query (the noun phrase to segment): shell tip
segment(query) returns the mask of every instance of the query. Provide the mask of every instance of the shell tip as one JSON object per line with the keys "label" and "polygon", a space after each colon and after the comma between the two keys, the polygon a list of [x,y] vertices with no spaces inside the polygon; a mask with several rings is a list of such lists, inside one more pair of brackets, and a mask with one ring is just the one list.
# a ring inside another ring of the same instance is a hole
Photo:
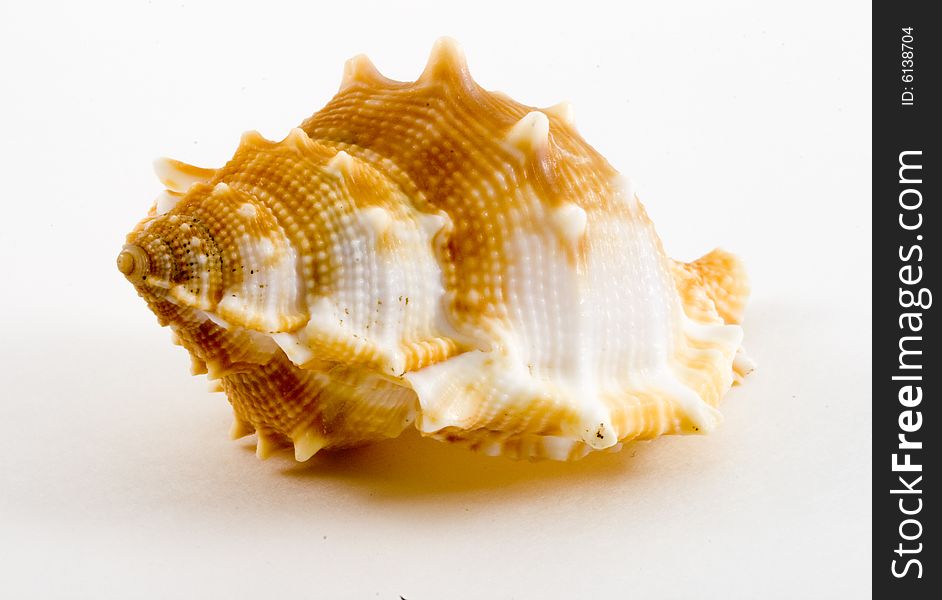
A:
{"label": "shell tip", "polygon": [[116,262],[118,270],[125,276],[129,276],[135,269],[135,260],[132,254],[126,250],[122,250],[118,256]]}
{"label": "shell tip", "polygon": [[127,280],[136,286],[145,283],[150,272],[151,259],[144,249],[134,244],[125,244],[116,259],[116,266],[120,273],[125,276]]}

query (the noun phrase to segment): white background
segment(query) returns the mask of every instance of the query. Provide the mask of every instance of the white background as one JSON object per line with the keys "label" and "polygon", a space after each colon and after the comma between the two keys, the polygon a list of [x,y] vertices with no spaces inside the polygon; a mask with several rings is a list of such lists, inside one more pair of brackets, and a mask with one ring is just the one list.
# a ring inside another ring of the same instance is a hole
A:
{"label": "white background", "polygon": [[[473,598],[858,598],[870,591],[871,48],[869,7],[859,2],[699,2],[432,3],[350,2],[313,3],[73,2],[52,5],[4,0],[0,7],[0,411],[4,444],[0,460],[0,597],[141,598],[151,597],[460,599]],[[390,78],[413,79],[420,73],[434,38],[445,33],[462,42],[473,74],[481,84],[538,107],[572,99],[581,134],[635,182],[670,254],[690,260],[720,244],[745,259],[755,288],[745,322],[746,346],[760,368],[724,400],[725,424],[711,436],[662,439],[570,464],[515,462],[481,456],[413,436],[297,466],[286,456],[258,462],[251,439],[229,442],[229,404],[188,373],[189,363],[113,265],[124,235],[145,212],[161,186],[149,171],[152,158],[164,154],[207,167],[222,165],[247,129],[278,140],[335,93],[345,58],[365,51]]]}

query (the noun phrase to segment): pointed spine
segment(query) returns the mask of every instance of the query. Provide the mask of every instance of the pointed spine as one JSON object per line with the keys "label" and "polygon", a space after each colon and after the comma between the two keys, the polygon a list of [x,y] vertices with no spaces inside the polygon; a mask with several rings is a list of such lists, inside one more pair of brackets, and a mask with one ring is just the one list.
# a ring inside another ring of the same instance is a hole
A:
{"label": "pointed spine", "polygon": [[449,81],[458,83],[463,86],[470,86],[474,84],[469,72],[464,54],[460,46],[453,38],[443,37],[435,41],[426,66],[417,83],[430,83],[438,81]]}
{"label": "pointed spine", "polygon": [[526,154],[535,154],[544,152],[549,146],[549,119],[545,114],[539,111],[531,111],[511,127],[506,137],[508,143]]}
{"label": "pointed spine", "polygon": [[166,214],[175,207],[183,196],[183,194],[167,190],[160,192],[155,200],[155,212],[158,216]]}
{"label": "pointed spine", "polygon": [[321,449],[327,445],[327,440],[318,432],[312,428],[308,428],[293,436],[293,440],[295,453],[295,458],[297,462],[304,462],[308,460]]}
{"label": "pointed spine", "polygon": [[396,83],[382,75],[366,55],[361,54],[348,59],[345,64],[341,83],[338,92],[343,92],[349,89],[357,86],[374,87],[379,87]]}
{"label": "pointed spine", "polygon": [[289,146],[302,153],[307,150],[311,142],[310,137],[301,129],[296,127],[291,129],[288,135],[282,140],[281,144]]}
{"label": "pointed spine", "polygon": [[240,418],[239,416],[234,414],[232,424],[230,428],[230,439],[235,440],[248,436],[255,432],[255,428],[249,423]]}
{"label": "pointed spine", "polygon": [[543,112],[558,119],[569,127],[575,127],[574,109],[571,103],[567,101],[563,101],[542,110]]}
{"label": "pointed spine", "polygon": [[216,170],[198,167],[165,157],[161,157],[155,160],[153,164],[154,171],[158,178],[171,192],[184,193],[195,183],[209,181],[215,174]]}
{"label": "pointed spine", "polygon": [[195,355],[196,354],[190,353],[191,363],[191,374],[195,376],[198,375],[207,374],[207,363],[203,360]]}
{"label": "pointed spine", "polygon": [[355,166],[355,159],[345,151],[341,150],[327,163],[327,170],[337,177],[348,178],[352,176]]}
{"label": "pointed spine", "polygon": [[247,148],[254,149],[263,148],[271,145],[271,142],[265,138],[256,130],[251,130],[243,133],[240,139],[239,148]]}
{"label": "pointed spine", "polygon": [[259,430],[257,433],[257,443],[256,454],[259,459],[264,460],[268,458],[279,449],[279,447],[276,441],[271,435]]}
{"label": "pointed spine", "polygon": [[378,237],[383,235],[389,228],[392,222],[392,218],[388,210],[379,206],[373,206],[362,209],[358,212],[358,216],[361,222],[367,227]]}
{"label": "pointed spine", "polygon": [[551,219],[553,225],[561,239],[565,241],[568,245],[575,247],[579,244],[585,234],[587,225],[587,214],[584,209],[572,202],[566,202],[552,210]]}
{"label": "pointed spine", "polygon": [[230,187],[224,182],[219,182],[214,186],[212,191],[212,195],[218,197],[222,197],[230,193]]}

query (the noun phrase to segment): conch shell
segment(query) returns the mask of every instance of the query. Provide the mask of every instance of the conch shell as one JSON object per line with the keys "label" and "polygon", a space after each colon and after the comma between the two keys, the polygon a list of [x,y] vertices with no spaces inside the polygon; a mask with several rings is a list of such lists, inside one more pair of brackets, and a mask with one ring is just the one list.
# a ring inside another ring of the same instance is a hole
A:
{"label": "conch shell", "polygon": [[117,264],[159,320],[192,356],[194,374],[205,373],[226,393],[235,413],[233,438],[256,433],[259,457],[290,445],[301,462],[323,448],[343,448],[396,436],[413,423],[424,436],[466,444],[487,454],[568,460],[630,440],[712,430],[720,420],[718,401],[749,367],[741,354],[741,318],[748,290],[738,259],[720,249],[686,265],[669,259],[632,187],[577,133],[567,104],[537,110],[475,84],[455,42],[440,39],[423,74],[412,84],[386,79],[362,55],[348,61],[338,95],[278,143],[247,132],[228,165],[206,170],[170,160],[158,160],[156,171],[167,189],[128,237]]}

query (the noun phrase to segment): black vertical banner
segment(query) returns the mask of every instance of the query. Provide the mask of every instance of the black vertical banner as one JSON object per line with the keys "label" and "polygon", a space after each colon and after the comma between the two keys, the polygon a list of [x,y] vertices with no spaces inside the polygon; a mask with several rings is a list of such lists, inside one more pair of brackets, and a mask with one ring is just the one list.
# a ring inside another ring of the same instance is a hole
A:
{"label": "black vertical banner", "polygon": [[939,259],[942,154],[939,150],[942,100],[938,90],[942,66],[938,51],[942,28],[934,3],[879,1],[874,6],[873,33],[873,415],[873,574],[876,597],[913,599],[930,597],[929,589],[942,590],[942,565],[937,563],[939,537],[936,531],[939,496],[927,492],[939,484],[938,448],[942,443],[941,413],[934,405],[942,400],[942,368],[938,302],[942,301],[938,285],[942,263]]}

